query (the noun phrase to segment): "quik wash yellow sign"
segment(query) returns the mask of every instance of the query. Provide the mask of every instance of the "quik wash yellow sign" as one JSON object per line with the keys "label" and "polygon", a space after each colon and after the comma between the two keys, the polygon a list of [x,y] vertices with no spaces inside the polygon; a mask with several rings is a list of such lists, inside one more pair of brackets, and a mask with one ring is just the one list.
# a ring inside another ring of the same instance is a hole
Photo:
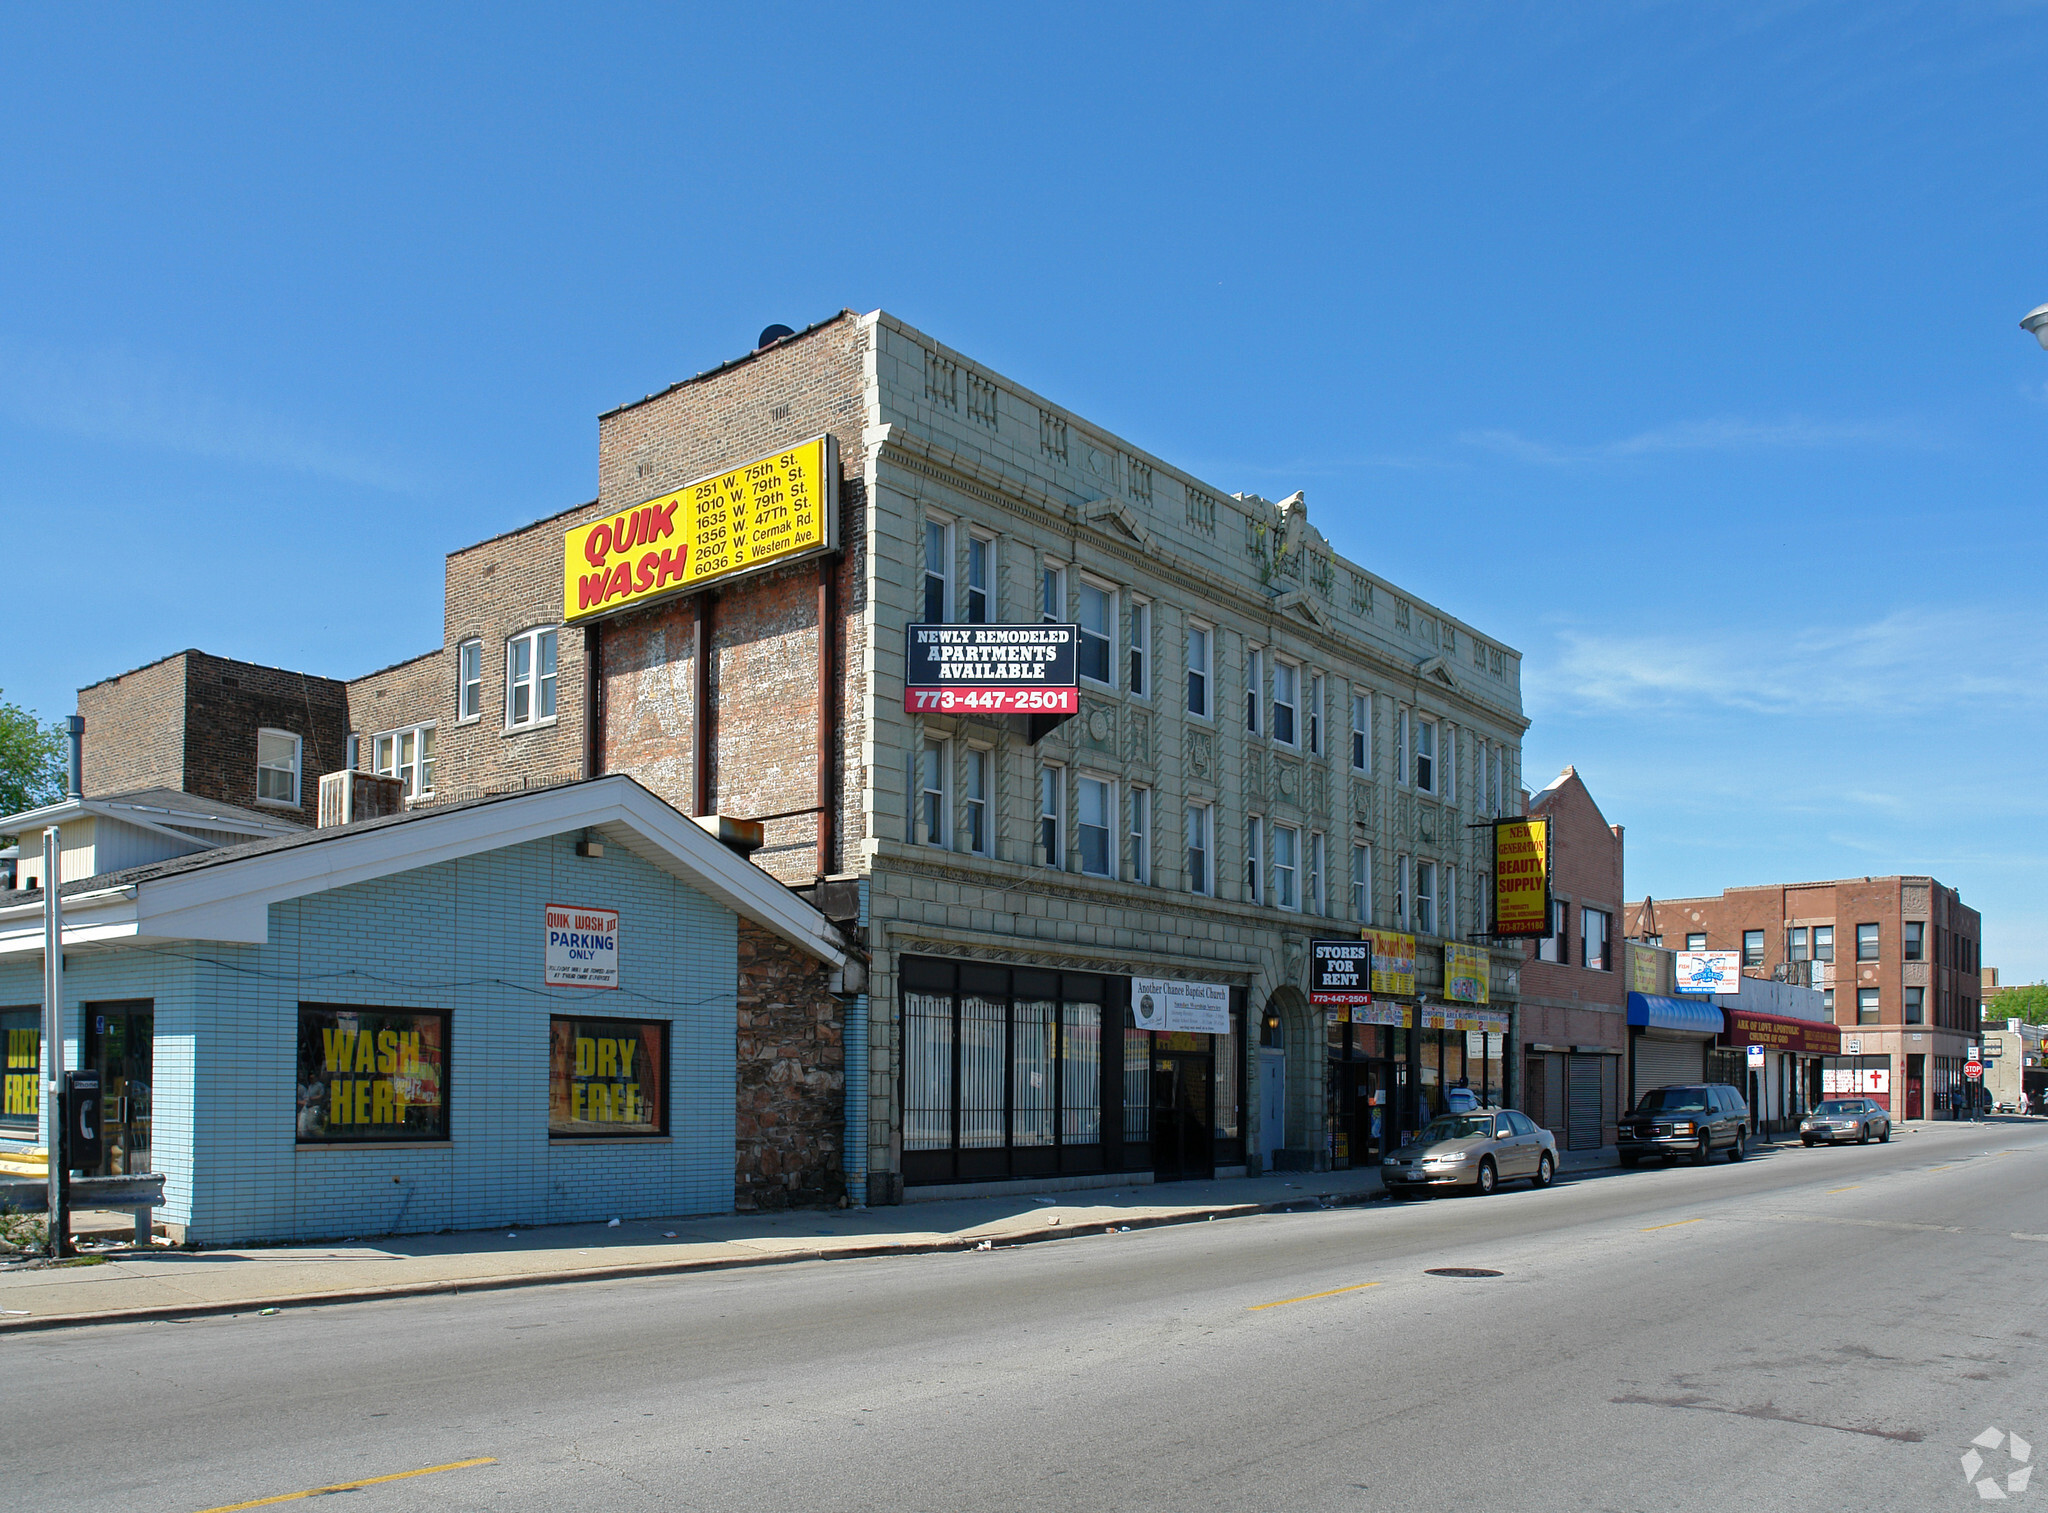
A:
{"label": "quik wash yellow sign", "polygon": [[564,539],[564,622],[587,620],[836,546],[837,448],[828,434],[695,483],[616,515],[571,528]]}

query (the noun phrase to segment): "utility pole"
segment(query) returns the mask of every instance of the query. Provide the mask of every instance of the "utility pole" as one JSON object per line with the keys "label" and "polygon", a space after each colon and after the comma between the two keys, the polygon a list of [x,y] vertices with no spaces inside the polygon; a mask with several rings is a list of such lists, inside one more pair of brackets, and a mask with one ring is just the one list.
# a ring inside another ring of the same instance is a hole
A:
{"label": "utility pole", "polygon": [[43,861],[45,975],[44,1040],[48,1073],[41,1095],[47,1129],[48,1191],[48,1223],[47,1252],[53,1260],[66,1254],[68,1229],[64,1128],[62,1100],[63,1072],[61,846],[59,826],[52,825],[45,830]]}

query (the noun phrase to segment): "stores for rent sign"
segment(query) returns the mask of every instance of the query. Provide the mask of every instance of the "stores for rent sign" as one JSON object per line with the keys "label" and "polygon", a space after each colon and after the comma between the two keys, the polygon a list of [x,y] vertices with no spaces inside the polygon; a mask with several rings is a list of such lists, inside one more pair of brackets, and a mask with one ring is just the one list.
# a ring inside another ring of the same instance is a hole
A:
{"label": "stores for rent sign", "polygon": [[1311,960],[1309,1001],[1313,1006],[1345,1009],[1370,1005],[1373,959],[1371,942],[1361,939],[1319,939],[1311,942]]}
{"label": "stores for rent sign", "polygon": [[1494,935],[1509,937],[1540,937],[1549,933],[1551,852],[1550,820],[1515,818],[1495,820]]}
{"label": "stores for rent sign", "polygon": [[546,985],[607,989],[619,988],[619,912],[589,906],[546,905],[545,981]]}
{"label": "stores for rent sign", "polygon": [[1131,991],[1133,1016],[1136,1028],[1153,1032],[1223,1034],[1230,1033],[1229,990],[1226,985],[1151,978],[1133,978]]}
{"label": "stores for rent sign", "polygon": [[624,512],[571,528],[564,536],[563,619],[570,623],[594,618],[836,547],[837,449],[829,434],[692,484]]}

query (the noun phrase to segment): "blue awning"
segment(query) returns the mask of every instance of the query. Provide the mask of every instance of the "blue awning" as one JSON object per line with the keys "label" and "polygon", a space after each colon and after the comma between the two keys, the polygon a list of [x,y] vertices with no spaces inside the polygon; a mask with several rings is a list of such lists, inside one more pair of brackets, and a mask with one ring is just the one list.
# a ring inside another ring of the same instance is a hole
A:
{"label": "blue awning", "polygon": [[1677,998],[1630,992],[1627,1001],[1627,1021],[1629,1025],[1713,1035],[1719,1035],[1724,1030],[1724,1014],[1721,1008],[1706,1000]]}

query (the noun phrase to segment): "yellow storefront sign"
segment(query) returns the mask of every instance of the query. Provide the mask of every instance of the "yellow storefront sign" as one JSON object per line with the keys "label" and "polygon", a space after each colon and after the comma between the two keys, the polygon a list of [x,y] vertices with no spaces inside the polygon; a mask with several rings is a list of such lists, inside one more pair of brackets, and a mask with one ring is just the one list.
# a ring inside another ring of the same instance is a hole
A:
{"label": "yellow storefront sign", "polygon": [[1548,933],[1550,908],[1550,820],[1522,818],[1495,820],[1494,920],[1493,934],[1500,936],[1541,936]]}
{"label": "yellow storefront sign", "polygon": [[701,587],[836,545],[837,461],[833,437],[825,435],[697,482],[629,510],[568,529],[564,539],[563,619],[570,624]]}
{"label": "yellow storefront sign", "polygon": [[1456,1002],[1482,1004],[1490,1002],[1489,953],[1479,948],[1447,942],[1443,947],[1444,965],[1443,978],[1445,998]]}
{"label": "yellow storefront sign", "polygon": [[1372,942],[1371,990],[1374,994],[1415,995],[1415,935],[1366,928],[1360,931],[1361,937]]}

